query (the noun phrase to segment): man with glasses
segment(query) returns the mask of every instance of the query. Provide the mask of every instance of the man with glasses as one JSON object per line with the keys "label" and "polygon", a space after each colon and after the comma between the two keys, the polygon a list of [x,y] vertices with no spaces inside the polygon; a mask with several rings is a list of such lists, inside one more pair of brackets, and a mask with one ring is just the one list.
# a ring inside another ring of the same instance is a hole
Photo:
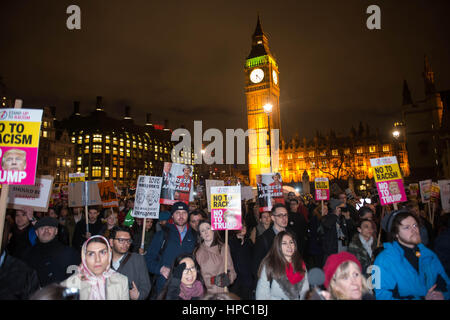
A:
{"label": "man with glasses", "polygon": [[145,300],[150,292],[151,286],[148,271],[144,257],[137,253],[129,252],[131,243],[133,242],[130,229],[128,227],[120,226],[116,226],[111,231],[109,240],[113,255],[112,260],[112,268],[118,272],[128,277],[130,293],[130,300]]}
{"label": "man with glasses", "polygon": [[273,243],[274,238],[279,232],[287,230],[295,234],[292,229],[288,227],[288,211],[284,204],[275,204],[271,210],[271,218],[273,222],[273,226],[265,231],[265,232],[256,238],[256,242],[254,247],[253,262],[253,272],[256,278],[258,272],[259,266],[262,260],[268,253]]}
{"label": "man with glasses", "polygon": [[417,218],[411,213],[407,211],[399,211],[394,218],[390,228],[392,242],[383,244],[384,249],[377,257],[374,263],[379,269],[378,274],[380,282],[379,287],[375,287],[376,300],[446,300],[450,299],[450,281],[441,263],[435,253],[424,246],[421,242],[421,240]]}

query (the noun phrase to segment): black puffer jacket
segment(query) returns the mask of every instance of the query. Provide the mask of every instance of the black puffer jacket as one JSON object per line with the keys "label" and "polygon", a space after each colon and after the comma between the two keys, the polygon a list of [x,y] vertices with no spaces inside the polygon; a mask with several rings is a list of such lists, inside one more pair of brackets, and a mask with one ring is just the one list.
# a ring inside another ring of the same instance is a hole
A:
{"label": "black puffer jacket", "polygon": [[24,262],[6,253],[5,259],[0,267],[0,300],[27,300],[33,293],[39,289],[39,280],[36,271],[27,266]]}
{"label": "black puffer jacket", "polygon": [[343,245],[347,247],[351,239],[352,234],[350,230],[354,230],[354,225],[352,219],[345,219],[343,215],[339,216],[333,213],[329,213],[321,219],[321,224],[323,232],[322,239],[323,252],[325,258],[332,254],[338,253],[338,243],[337,230],[336,223],[339,223],[342,231],[345,237]]}

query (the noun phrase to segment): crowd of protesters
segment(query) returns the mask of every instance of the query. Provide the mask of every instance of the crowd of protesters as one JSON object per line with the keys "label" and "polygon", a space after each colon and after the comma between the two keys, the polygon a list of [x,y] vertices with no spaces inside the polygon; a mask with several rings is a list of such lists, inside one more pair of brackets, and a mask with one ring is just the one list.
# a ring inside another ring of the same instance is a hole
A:
{"label": "crowd of protesters", "polygon": [[[161,205],[159,220],[146,219],[143,237],[143,219],[135,218],[130,224],[126,217],[135,204],[133,198],[121,199],[118,209],[89,206],[86,222],[84,208],[69,208],[66,200],[58,200],[44,213],[25,208],[18,210],[7,209],[0,259],[0,299],[70,299],[74,297],[83,300],[142,300],[153,299],[180,300],[203,299],[227,292],[236,299],[275,299],[294,300],[317,299],[349,300],[373,299],[382,300],[401,299],[450,300],[450,236],[449,213],[443,213],[438,201],[432,208],[436,212],[432,216],[420,199],[409,195],[407,202],[398,204],[397,210],[387,206],[382,207],[374,196],[369,203],[361,203],[359,198],[343,192],[332,194],[329,201],[317,202],[309,195],[296,195],[292,192],[285,195],[285,204],[277,203],[268,211],[260,212],[258,201],[242,201],[242,230],[229,231],[228,243],[225,243],[224,231],[213,231],[205,202],[186,203],[178,202],[171,206]],[[315,267],[322,270],[325,281],[319,285],[311,284],[308,275]]]}

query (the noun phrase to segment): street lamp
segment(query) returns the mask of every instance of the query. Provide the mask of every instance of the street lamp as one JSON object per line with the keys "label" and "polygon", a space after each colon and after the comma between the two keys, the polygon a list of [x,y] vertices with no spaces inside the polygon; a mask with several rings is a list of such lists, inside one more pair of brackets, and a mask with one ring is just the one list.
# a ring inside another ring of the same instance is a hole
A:
{"label": "street lamp", "polygon": [[400,135],[400,131],[398,130],[394,130],[392,133],[393,137],[396,139],[398,139]]}
{"label": "street lamp", "polygon": [[272,111],[273,105],[269,103],[268,103],[263,106],[263,108],[264,110],[267,115],[268,119],[268,142],[267,142],[269,150],[270,169],[271,174],[272,173],[272,169],[271,152],[271,143],[270,124],[270,115]]}

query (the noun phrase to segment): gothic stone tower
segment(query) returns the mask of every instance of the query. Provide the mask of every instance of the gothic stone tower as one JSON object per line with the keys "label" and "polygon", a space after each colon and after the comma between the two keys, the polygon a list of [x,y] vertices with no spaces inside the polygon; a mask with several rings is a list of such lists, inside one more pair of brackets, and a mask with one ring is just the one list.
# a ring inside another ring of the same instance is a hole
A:
{"label": "gothic stone tower", "polygon": [[[255,129],[254,134],[249,133],[249,176],[251,185],[256,185],[255,178],[257,174],[270,172],[269,149],[267,144],[268,136],[268,117],[264,110],[263,106],[269,103],[273,106],[270,116],[270,129],[279,129],[279,135],[281,138],[281,126],[280,119],[279,98],[280,94],[278,65],[271,53],[269,47],[268,39],[261,26],[259,15],[258,17],[256,28],[252,38],[252,44],[251,51],[246,60],[244,71],[246,80],[245,85],[245,89],[247,105],[248,129]],[[272,146],[274,146],[273,135],[272,136]],[[278,169],[273,166],[274,173]],[[272,156],[274,151],[272,147]]]}

